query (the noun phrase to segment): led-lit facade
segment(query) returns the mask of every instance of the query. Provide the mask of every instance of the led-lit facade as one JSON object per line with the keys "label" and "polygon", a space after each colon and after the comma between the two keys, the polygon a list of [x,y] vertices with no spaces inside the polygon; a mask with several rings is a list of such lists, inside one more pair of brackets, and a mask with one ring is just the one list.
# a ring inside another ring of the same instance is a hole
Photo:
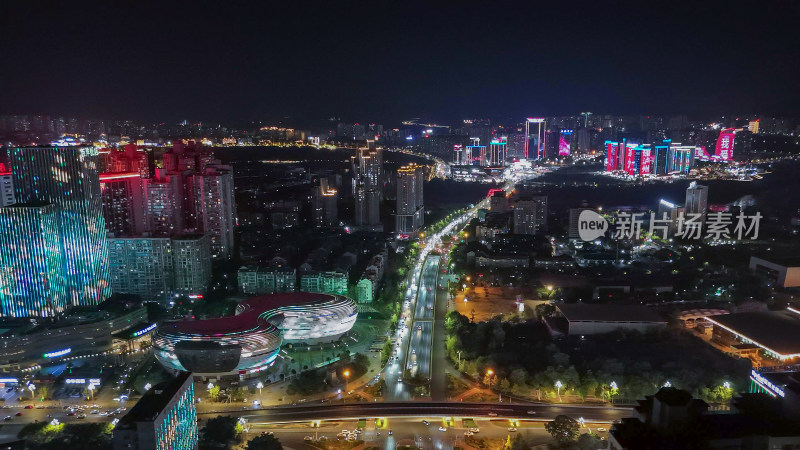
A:
{"label": "led-lit facade", "polygon": [[194,387],[191,374],[183,372],[171,381],[159,383],[146,392],[140,401],[136,403],[126,415],[122,417],[113,432],[113,444],[115,449],[128,448],[154,450],[197,450],[199,437]]}
{"label": "led-lit facade", "polygon": [[70,306],[96,305],[111,295],[107,259],[108,255],[100,189],[97,148],[91,146],[43,147],[21,147],[9,149],[8,156],[17,201],[24,203],[49,203],[55,205],[58,219],[58,234],[65,267],[65,277]]}
{"label": "led-lit facade", "polygon": [[63,313],[69,305],[69,296],[67,291],[66,270],[59,231],[57,207],[53,204],[37,205],[19,204],[0,208],[0,259],[0,317],[53,317]]}
{"label": "led-lit facade", "polygon": [[160,324],[153,338],[154,355],[164,367],[175,370],[186,370],[201,374],[247,373],[263,370],[270,366],[276,358],[283,340],[309,343],[335,340],[351,329],[357,317],[356,304],[348,298],[336,295],[301,292],[268,295],[251,298],[241,303],[237,308],[235,316],[193,321],[167,322]]}

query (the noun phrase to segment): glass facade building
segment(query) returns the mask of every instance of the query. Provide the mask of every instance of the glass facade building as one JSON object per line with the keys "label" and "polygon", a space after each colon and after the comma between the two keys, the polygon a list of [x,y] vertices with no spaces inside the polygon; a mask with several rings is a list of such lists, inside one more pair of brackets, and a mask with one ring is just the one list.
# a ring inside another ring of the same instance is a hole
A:
{"label": "glass facade building", "polygon": [[63,313],[69,304],[64,257],[62,252],[57,207],[52,204],[35,205],[31,204],[19,204],[0,208],[0,256],[0,317],[52,317]]}
{"label": "glass facade building", "polygon": [[97,305],[112,294],[109,282],[108,252],[98,169],[98,150],[91,146],[53,147],[51,146],[10,148],[8,154],[17,202],[38,204],[47,203],[55,205],[58,227],[58,234],[65,267],[64,271],[69,306]]}

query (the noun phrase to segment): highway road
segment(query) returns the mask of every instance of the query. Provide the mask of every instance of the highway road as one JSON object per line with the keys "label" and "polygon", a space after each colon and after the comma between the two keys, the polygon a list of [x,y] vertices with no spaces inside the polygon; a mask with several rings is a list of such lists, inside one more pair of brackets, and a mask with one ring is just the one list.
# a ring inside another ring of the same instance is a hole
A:
{"label": "highway road", "polygon": [[519,405],[505,404],[432,402],[382,402],[374,403],[365,402],[356,404],[321,404],[297,406],[287,406],[256,410],[248,409],[232,411],[204,412],[198,414],[198,418],[207,419],[221,414],[247,418],[249,422],[267,423],[300,422],[315,420],[406,417],[444,417],[469,418],[476,417],[506,419],[522,419],[538,421],[548,421],[559,415],[567,415],[576,419],[583,417],[586,421],[596,423],[609,423],[632,415],[632,410],[628,408],[564,405],[524,404]]}
{"label": "highway road", "polygon": [[[428,425],[424,424],[422,418],[397,418],[386,421],[380,428],[372,421],[367,421],[359,439],[364,440],[369,446],[390,450],[394,450],[398,446],[413,443],[424,449],[443,449],[454,448],[455,444],[463,441],[468,426],[461,421],[456,420],[451,424],[437,418],[427,417]],[[287,425],[283,424],[248,423],[248,430],[245,441],[266,432],[272,432],[281,442],[284,448],[306,448],[306,438],[330,441],[335,440],[337,435],[344,430],[354,430],[359,423],[354,420],[342,420],[338,421],[322,421],[316,429],[307,423]],[[515,432],[508,432],[509,422],[504,420],[487,420],[477,419],[473,421],[480,431],[475,435],[480,438],[506,439],[507,436],[521,435],[530,446],[551,444],[553,440],[545,430],[541,422],[521,422],[515,427],[519,430]],[[581,430],[597,432],[598,425],[587,423],[588,427]],[[440,426],[446,426],[446,431],[438,430]],[[608,433],[600,431],[599,435],[604,436]]]}
{"label": "highway road", "polygon": [[412,376],[417,375],[427,378],[431,378],[431,367],[432,347],[435,305],[435,299],[437,290],[438,268],[441,256],[431,255],[425,261],[420,276],[416,300],[414,306],[414,315],[408,352],[406,359],[406,368],[410,369]]}

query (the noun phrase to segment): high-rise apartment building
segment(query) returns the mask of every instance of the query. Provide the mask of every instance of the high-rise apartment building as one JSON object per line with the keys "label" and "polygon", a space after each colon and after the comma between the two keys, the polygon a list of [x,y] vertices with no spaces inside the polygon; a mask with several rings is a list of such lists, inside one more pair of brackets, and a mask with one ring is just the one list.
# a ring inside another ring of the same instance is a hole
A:
{"label": "high-rise apartment building", "polygon": [[514,213],[514,234],[526,234],[531,235],[547,231],[548,199],[546,195],[523,196],[515,202]]}
{"label": "high-rise apartment building", "polygon": [[313,223],[315,227],[334,226],[338,223],[338,210],[337,206],[338,196],[338,191],[330,186],[328,177],[324,177],[319,179],[317,183],[312,188],[311,202]]}
{"label": "high-rise apartment building", "polygon": [[174,270],[172,248],[172,243],[169,237],[108,237],[109,253],[110,280],[113,291],[117,293],[139,295],[143,301],[155,301],[164,300],[172,294],[174,285]]}
{"label": "high-rise apartment building", "polygon": [[0,280],[0,317],[55,317],[62,313],[72,304],[66,277],[66,264],[63,251],[58,207],[54,204],[21,204],[0,208]]}
{"label": "high-rise apartment building", "polygon": [[690,184],[686,191],[685,212],[687,216],[690,214],[698,214],[702,216],[702,220],[704,220],[708,210],[708,186],[699,185],[693,181]]}
{"label": "high-rise apartment building", "polygon": [[156,169],[154,177],[144,180],[145,228],[155,236],[167,236],[178,235],[184,232],[184,186],[180,174],[168,174],[165,169]]}
{"label": "high-rise apartment building", "polygon": [[270,294],[278,292],[293,292],[296,290],[297,280],[296,270],[288,268],[242,266],[237,273],[237,281],[240,293],[251,295]]}
{"label": "high-rise apartment building", "polygon": [[112,233],[117,236],[137,235],[145,231],[144,191],[141,177],[138,172],[124,172],[120,173],[106,173],[100,175],[100,182],[103,207],[103,213],[107,232]]}
{"label": "high-rise apartment building", "polygon": [[411,234],[420,228],[424,223],[424,200],[423,196],[424,170],[422,166],[413,163],[398,169],[397,176],[396,217],[396,231],[400,234]]}
{"label": "high-rise apartment building", "polygon": [[111,276],[111,282],[114,292],[137,295],[146,301],[162,301],[178,295],[189,296],[202,296],[206,292],[211,274],[210,251],[210,239],[204,235],[188,235],[177,237],[109,237],[109,261]]}
{"label": "high-rise apartment building", "polygon": [[[16,201],[26,203],[53,203],[56,207],[61,247],[65,264],[65,274],[70,306],[95,305],[107,298],[111,293],[107,260],[108,252],[98,169],[98,153],[96,147],[86,146],[58,147],[39,146],[11,148],[8,154],[15,192]],[[26,258],[20,253],[18,258]]]}
{"label": "high-rise apartment building", "polygon": [[356,149],[356,155],[352,157],[353,175],[353,192],[355,204],[355,225],[370,228],[378,228],[380,224],[380,214],[379,210],[383,187],[382,176],[382,151],[377,148],[374,141],[368,141],[368,148]]}
{"label": "high-rise apartment building", "polygon": [[211,240],[212,257],[222,259],[230,258],[233,248],[236,211],[234,197],[234,189],[233,174],[230,166],[218,165],[206,165],[202,172],[191,175],[190,181],[194,204],[193,210],[196,215],[199,226],[197,231],[208,235]]}
{"label": "high-rise apartment building", "polygon": [[172,239],[173,264],[175,273],[175,293],[191,297],[204,294],[211,278],[211,258],[213,250],[212,240],[210,236],[206,235],[186,235],[178,237]]}

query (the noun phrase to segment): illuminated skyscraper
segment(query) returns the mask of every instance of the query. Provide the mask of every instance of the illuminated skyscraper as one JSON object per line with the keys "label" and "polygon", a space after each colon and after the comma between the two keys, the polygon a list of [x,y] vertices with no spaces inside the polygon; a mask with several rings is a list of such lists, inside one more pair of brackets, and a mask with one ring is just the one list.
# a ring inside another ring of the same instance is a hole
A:
{"label": "illuminated skyscraper", "polygon": [[402,234],[411,234],[420,228],[424,223],[424,207],[423,194],[424,172],[423,167],[413,163],[398,169],[397,177],[396,216],[396,232]]}
{"label": "illuminated skyscraper", "polygon": [[96,148],[89,146],[59,147],[42,147],[15,147],[9,150],[9,158],[17,200],[24,203],[51,203],[56,206],[60,239],[65,263],[66,283],[70,306],[95,305],[111,295],[107,260],[108,255],[98,169],[98,153]]}
{"label": "illuminated skyscraper", "polygon": [[0,317],[54,317],[64,312],[70,305],[70,298],[68,294],[64,256],[61,250],[61,238],[58,223],[58,207],[51,203],[38,205],[34,204],[20,204],[0,208],[0,279]]}

